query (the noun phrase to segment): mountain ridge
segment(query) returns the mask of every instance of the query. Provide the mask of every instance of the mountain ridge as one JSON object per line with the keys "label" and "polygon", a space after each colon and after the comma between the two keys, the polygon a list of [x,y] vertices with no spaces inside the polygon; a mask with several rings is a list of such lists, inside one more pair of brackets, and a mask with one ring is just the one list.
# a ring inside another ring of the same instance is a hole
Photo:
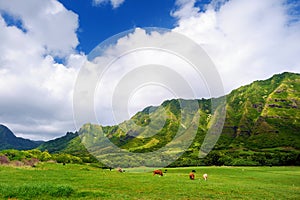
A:
{"label": "mountain ridge", "polygon": [[[219,153],[211,153],[204,159],[209,160],[210,156],[222,154],[219,158],[224,160],[220,163],[238,163],[239,161],[227,161],[222,158],[228,156],[233,159],[236,154],[247,156],[239,159],[244,159],[242,163],[255,164],[263,162],[251,157],[252,154],[260,156],[266,151],[277,156],[275,161],[271,161],[274,163],[284,158],[278,158],[283,156],[288,152],[288,157],[292,156],[294,160],[296,160],[300,147],[300,73],[285,72],[280,74],[276,74],[265,80],[258,80],[246,85],[233,90],[226,96],[226,113],[224,126],[221,135],[214,147],[213,152],[217,151]],[[164,101],[160,106],[149,106],[136,113],[132,118],[114,126],[107,126],[95,125],[88,123],[82,126],[78,132],[74,133],[69,132],[64,136],[46,142],[37,147],[39,150],[47,150],[51,153],[67,153],[84,158],[87,162],[91,161],[95,161],[96,157],[100,160],[107,160],[112,154],[110,147],[98,148],[96,144],[100,145],[104,144],[102,139],[98,137],[102,132],[109,140],[109,141],[121,149],[134,153],[148,153],[158,150],[167,145],[173,140],[178,130],[188,130],[190,126],[197,126],[196,136],[189,147],[178,160],[175,165],[184,165],[181,163],[191,163],[198,164],[202,162],[199,158],[199,151],[206,135],[216,114],[211,107],[212,105],[211,99],[205,99],[192,100],[174,99]],[[177,142],[171,145],[169,154],[164,157],[174,156],[183,143]],[[196,110],[200,114],[197,122],[189,115]],[[184,109],[180,109],[180,102],[187,105]],[[148,164],[155,161],[151,158],[149,158]],[[281,163],[291,163],[289,160]],[[180,136],[184,142],[186,138]],[[247,159],[253,160],[249,163]],[[130,162],[143,162],[141,161],[132,161]],[[213,161],[207,161],[209,164]],[[215,158],[211,160],[219,160]],[[241,154],[237,152],[244,152]]]}
{"label": "mountain ridge", "polygon": [[4,125],[0,124],[0,150],[8,149],[27,150],[32,149],[37,147],[42,143],[44,143],[41,141],[35,141],[27,139],[25,139],[21,137],[16,137],[12,131],[7,127]]}
{"label": "mountain ridge", "polygon": [[[270,148],[296,149],[300,150],[300,74],[294,73],[286,72],[281,74],[277,74],[265,80],[259,80],[247,85],[239,87],[226,95],[226,116],[224,126],[220,137],[213,150],[229,150],[246,149],[253,151]],[[142,153],[151,152],[159,149],[171,142],[179,128],[186,126],[180,122],[181,117],[180,113],[189,113],[193,108],[187,106],[185,110],[180,110],[180,100],[176,99],[164,101],[160,106],[150,106],[135,114],[131,119],[114,126],[106,126],[87,124],[83,125],[78,132],[79,136],[68,141],[64,149],[56,150],[63,152],[80,155],[79,151],[83,151],[86,156],[87,150],[80,141],[80,135],[83,142],[87,147],[93,144],[97,144],[98,135],[102,132],[115,145],[130,152],[137,153]],[[199,151],[209,127],[214,114],[211,108],[211,99],[200,99],[198,100],[181,100],[187,103],[197,102],[199,115],[200,114],[197,133],[194,140],[184,155],[198,160]],[[89,152],[96,156],[100,156],[99,152],[103,152],[111,153],[108,148],[99,149],[90,147]],[[175,144],[170,151],[175,151],[179,149],[180,144]],[[49,150],[46,143],[39,149],[44,150]],[[193,121],[187,114],[186,121]],[[151,122],[152,126],[148,126]]]}

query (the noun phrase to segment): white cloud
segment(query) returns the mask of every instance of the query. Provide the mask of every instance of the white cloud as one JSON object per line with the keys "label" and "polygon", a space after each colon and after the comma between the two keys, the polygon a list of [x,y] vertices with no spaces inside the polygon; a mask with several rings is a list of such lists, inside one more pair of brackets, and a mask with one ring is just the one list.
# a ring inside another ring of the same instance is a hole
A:
{"label": "white cloud", "polygon": [[[72,91],[79,66],[85,59],[85,55],[77,54],[75,48],[78,43],[76,32],[78,25],[78,18],[76,14],[65,9],[59,2],[52,0],[38,1],[40,0],[14,1],[8,1],[0,0],[0,96],[0,122],[6,125],[14,131],[17,135],[37,139],[48,139],[62,135],[67,131],[75,130],[73,121],[72,110]],[[57,63],[53,58],[57,56],[64,59],[67,65]],[[22,22],[21,26],[16,24],[8,24],[12,18]],[[10,19],[6,19],[8,15]]]}
{"label": "white cloud", "polygon": [[[257,79],[263,79],[269,77],[275,73],[279,73],[285,71],[290,71],[299,72],[300,68],[300,63],[298,55],[300,51],[300,20],[299,16],[291,16],[291,5],[287,1],[281,0],[276,1],[270,0],[255,0],[251,1],[245,0],[232,0],[228,1],[213,1],[213,3],[207,6],[205,11],[195,13],[195,8],[191,7],[190,3],[182,5],[174,14],[178,19],[178,25],[174,30],[186,35],[198,43],[204,48],[215,63],[223,79],[227,92],[237,87]],[[217,2],[222,2],[220,7],[216,9]]]}
{"label": "white cloud", "polygon": [[174,10],[175,11],[171,12],[171,16],[175,17],[179,19],[189,18],[198,14],[199,10],[199,8],[194,7],[194,5],[196,2],[196,0],[177,0],[175,4],[180,9]]}
{"label": "white cloud", "polygon": [[[184,40],[182,36],[171,31],[162,33],[155,30],[146,30],[138,28],[131,33],[113,39],[104,52],[102,47],[101,51],[89,62],[81,72],[79,77],[82,82],[78,83],[79,87],[75,91],[75,114],[78,127],[87,122],[99,123],[105,125],[116,124],[128,119],[137,112],[142,110],[146,107],[152,105],[160,105],[164,100],[178,98],[192,99],[204,97],[208,97],[220,95],[220,88],[216,89],[212,91],[208,89],[208,79],[215,75],[207,73],[200,65],[197,69],[189,62],[195,63],[195,59],[189,60],[190,52],[198,50],[195,43],[191,43],[188,39]],[[205,63],[205,66],[209,66],[205,59],[206,58],[199,50],[196,58],[201,64]],[[94,111],[98,117],[95,121]],[[95,107],[90,108],[94,103]]]}
{"label": "white cloud", "polygon": [[26,36],[38,43],[44,45],[46,51],[45,53],[55,56],[63,57],[68,55],[73,52],[74,48],[78,45],[78,41],[76,33],[78,26],[78,16],[74,13],[70,11],[66,10],[62,4],[55,0],[48,0],[44,1],[36,0],[28,0],[24,1],[12,0],[8,1],[4,0],[0,0],[0,9],[1,13],[6,13],[16,19],[19,19],[22,23],[23,28],[27,31]]}
{"label": "white cloud", "polygon": [[103,4],[110,3],[114,9],[118,8],[122,3],[124,3],[125,0],[93,0],[93,1],[95,5],[99,5]]}

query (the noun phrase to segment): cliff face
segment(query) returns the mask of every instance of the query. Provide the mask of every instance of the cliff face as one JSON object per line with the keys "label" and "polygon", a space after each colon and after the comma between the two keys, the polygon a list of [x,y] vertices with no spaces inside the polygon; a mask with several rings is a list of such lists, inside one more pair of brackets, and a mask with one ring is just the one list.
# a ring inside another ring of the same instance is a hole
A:
{"label": "cliff face", "polygon": [[227,114],[223,134],[235,138],[243,137],[244,143],[246,147],[259,148],[265,148],[279,146],[292,146],[300,149],[300,130],[300,74],[284,73],[282,74],[276,75],[269,79],[264,81],[257,81],[249,85],[240,88],[231,92],[227,97]]}

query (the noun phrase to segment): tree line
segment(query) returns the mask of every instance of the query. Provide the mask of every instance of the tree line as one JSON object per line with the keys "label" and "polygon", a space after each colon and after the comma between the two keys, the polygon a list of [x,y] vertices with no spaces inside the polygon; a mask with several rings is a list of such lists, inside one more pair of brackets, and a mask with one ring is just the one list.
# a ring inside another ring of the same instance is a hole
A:
{"label": "tree line", "polygon": [[[212,166],[210,165],[221,166],[223,165],[228,166],[300,166],[300,151],[279,151],[275,150],[266,152],[262,151],[257,151],[257,152],[246,150],[239,151],[227,150],[213,150],[208,155],[203,158],[199,158],[197,153],[186,151],[181,157],[168,166],[171,167],[194,166]],[[66,164],[71,163],[77,164],[92,163],[97,164],[97,167],[106,168],[105,164],[100,163],[97,159],[91,156],[81,155],[73,155],[65,153],[57,153],[51,154],[47,151],[42,151],[37,149],[29,150],[17,150],[12,149],[8,150],[4,150],[0,151],[0,164],[20,166],[30,166],[34,167],[38,162],[53,162]],[[154,163],[168,163],[168,156],[165,155],[158,159],[154,158],[143,159],[143,156],[139,159],[131,160],[128,162],[130,158],[123,157],[119,159],[115,159],[116,164],[122,166],[122,162],[130,163],[128,167],[146,166],[149,167],[157,167]]]}

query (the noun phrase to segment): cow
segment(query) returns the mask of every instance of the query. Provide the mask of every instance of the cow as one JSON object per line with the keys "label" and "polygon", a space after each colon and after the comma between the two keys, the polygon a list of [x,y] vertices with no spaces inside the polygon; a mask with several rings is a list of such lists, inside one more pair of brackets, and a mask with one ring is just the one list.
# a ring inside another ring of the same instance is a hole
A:
{"label": "cow", "polygon": [[203,173],[203,179],[206,181],[208,177],[209,176],[205,173],[204,175]]}
{"label": "cow", "polygon": [[189,178],[192,180],[196,179],[195,178],[195,174],[193,173],[197,171],[193,170],[191,170],[193,171],[189,173]]}
{"label": "cow", "polygon": [[121,173],[125,172],[125,170],[123,170],[123,169],[119,167],[118,169],[117,167],[117,171]]}
{"label": "cow", "polygon": [[163,176],[163,174],[162,170],[154,170],[153,172],[153,176],[157,174],[161,176]]}

